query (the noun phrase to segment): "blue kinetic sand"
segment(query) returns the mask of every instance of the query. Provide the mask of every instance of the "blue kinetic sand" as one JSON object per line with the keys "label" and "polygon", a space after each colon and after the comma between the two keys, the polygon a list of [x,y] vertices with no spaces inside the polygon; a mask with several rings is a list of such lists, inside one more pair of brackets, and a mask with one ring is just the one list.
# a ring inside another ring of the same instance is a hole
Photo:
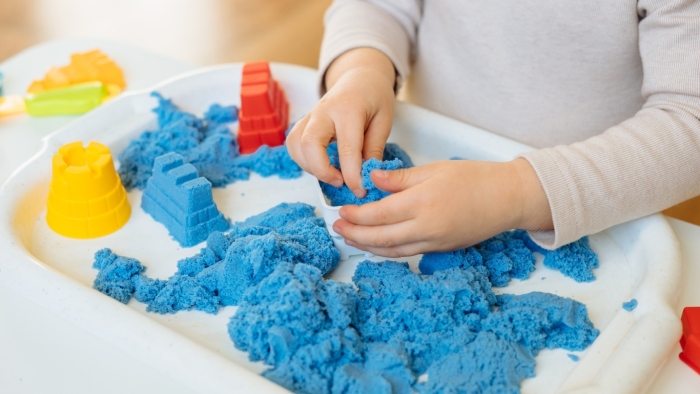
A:
{"label": "blue kinetic sand", "polygon": [[142,274],[144,269],[138,260],[118,256],[106,248],[96,253],[93,267],[100,270],[93,287],[125,303],[133,296],[140,302],[148,304],[147,312],[171,313],[192,308],[215,314],[220,306],[237,305],[246,289],[258,284],[274,270],[277,265],[304,263],[317,268],[325,275],[337,266],[340,256],[325,228],[323,220],[315,216],[314,207],[301,203],[291,204],[283,203],[267,211],[234,225],[228,233],[213,232],[208,238],[206,246],[197,254],[179,261],[177,272],[166,280],[148,278]]}
{"label": "blue kinetic sand", "polygon": [[491,283],[496,287],[506,286],[511,278],[523,280],[528,278],[530,273],[534,270],[535,258],[533,252],[541,253],[545,255],[544,265],[549,268],[556,269],[578,282],[589,282],[595,280],[592,270],[598,267],[599,263],[597,254],[590,248],[587,237],[552,251],[545,250],[534,243],[524,230],[514,230],[500,234],[469,248],[448,252],[440,252],[424,254],[420,261],[419,268],[422,274],[431,274],[437,271],[455,267],[483,266],[487,268]]}
{"label": "blue kinetic sand", "polygon": [[393,343],[402,346],[411,359],[411,369],[419,376],[435,361],[465,346],[473,340],[483,318],[487,317],[496,301],[484,268],[452,269],[438,272],[430,276],[421,276],[410,271],[407,264],[386,261],[379,263],[362,262],[356,270],[352,281],[357,285],[359,298],[358,313],[358,330],[365,341]]}
{"label": "blue kinetic sand", "polygon": [[[193,309],[215,314],[220,306],[237,305],[238,309],[228,324],[228,332],[236,348],[248,352],[251,361],[261,361],[269,367],[262,375],[297,393],[432,393],[437,392],[518,393],[522,379],[535,375],[535,357],[543,348],[583,351],[600,335],[588,317],[587,307],[577,301],[552,294],[535,292],[522,295],[494,295],[492,287],[509,279],[528,277],[535,261],[525,231],[507,232],[465,250],[424,256],[419,268],[430,275],[412,273],[407,263],[363,261],[356,267],[352,285],[323,278],[339,263],[339,256],[321,218],[317,218],[311,205],[285,203],[233,225],[228,233],[212,232],[200,253],[179,261],[177,272],[166,280],[147,278],[140,262],[105,249],[96,252],[94,266],[99,271],[92,287],[125,303],[132,297],[147,304],[148,312],[167,313]],[[428,379],[417,379],[425,373]]]}
{"label": "blue kinetic sand", "polygon": [[[137,138],[131,141],[125,150],[118,155],[120,164],[119,173],[123,184],[129,190],[136,188],[143,189],[151,175],[155,158],[170,152],[181,153],[185,162],[193,165],[200,175],[208,179],[214,187],[221,187],[236,181],[248,179],[251,170],[266,176],[280,174],[285,178],[301,177],[301,170],[290,158],[284,146],[272,149],[273,153],[266,151],[240,157],[236,138],[230,130],[228,124],[238,120],[238,109],[234,106],[223,107],[217,104],[212,105],[202,118],[180,110],[170,101],[154,91],[152,95],[159,99],[159,104],[153,111],[158,115],[158,129],[144,132]],[[242,158],[252,156],[247,159]]]}
{"label": "blue kinetic sand", "polygon": [[638,305],[638,301],[635,299],[631,299],[631,300],[622,304],[623,309],[630,312],[634,310]]}
{"label": "blue kinetic sand", "polygon": [[135,286],[132,281],[133,277],[141,274],[145,269],[138,260],[126,257],[117,256],[108,249],[103,249],[96,252],[93,268],[100,270],[93,284],[93,288],[125,304],[130,300],[135,289]]}
{"label": "blue kinetic sand", "polygon": [[[403,150],[398,144],[394,143],[386,143],[385,147],[383,152],[382,161],[392,161],[396,159],[401,160],[403,164],[403,168],[409,168],[414,167],[412,160],[406,151]],[[330,159],[338,155],[337,141],[332,143],[327,146],[327,153]]]}
{"label": "blue kinetic sand", "polygon": [[572,360],[572,361],[577,362],[581,359],[576,355],[570,353],[566,355]]}
{"label": "blue kinetic sand", "polygon": [[572,278],[577,282],[590,282],[595,280],[594,269],[599,267],[599,260],[597,254],[590,248],[588,236],[584,236],[579,240],[563,246],[554,250],[548,250],[543,248],[538,245],[522,230],[516,230],[517,236],[523,240],[525,244],[531,251],[545,255],[544,266],[561,271],[564,275]]}
{"label": "blue kinetic sand", "polygon": [[322,272],[308,265],[283,263],[277,266],[273,273],[245,295],[236,314],[232,317],[227,329],[237,349],[249,352],[250,361],[261,361],[272,367],[262,375],[295,392],[326,393],[331,391],[334,371],[337,367],[349,363],[362,361],[362,345],[358,334],[351,324],[355,321],[357,297],[352,285],[323,279]]}
{"label": "blue kinetic sand", "polygon": [[[492,294],[485,267],[454,268],[438,272],[433,276],[418,275],[410,271],[406,263],[364,261],[358,265],[353,281],[357,287],[324,279],[318,269],[302,264],[279,264],[273,272],[245,294],[229,324],[229,333],[236,347],[248,352],[251,361],[261,361],[270,367],[262,375],[295,392],[322,393],[410,393],[416,390],[421,393],[442,392],[518,392],[521,379],[535,375],[535,354],[545,347],[580,350],[589,346],[599,333],[588,320],[586,307],[576,301],[544,293],[532,293],[520,296]],[[417,377],[426,371],[428,381],[417,383]]]}
{"label": "blue kinetic sand", "polygon": [[300,177],[302,173],[301,168],[293,161],[289,155],[285,145],[271,148],[266,145],[262,145],[255,153],[248,155],[241,155],[233,162],[240,168],[244,168],[257,173],[265,177],[277,175],[282,179],[291,179]]}
{"label": "blue kinetic sand", "polygon": [[[362,185],[367,190],[367,194],[363,199],[358,199],[345,184],[339,188],[323,182],[319,182],[324,195],[330,200],[330,206],[340,206],[348,204],[362,205],[371,202],[380,200],[390,194],[379,189],[372,182],[370,176],[371,171],[376,169],[387,170],[392,170],[400,168],[409,168],[415,166],[407,153],[398,145],[394,143],[387,143],[383,153],[383,157],[381,162],[375,159],[371,159],[364,162],[361,172],[362,178]],[[327,152],[332,165],[340,170],[340,163],[337,148],[337,143],[333,142],[327,148]]]}
{"label": "blue kinetic sand", "polygon": [[155,159],[152,177],[148,181],[146,189],[143,193],[141,207],[157,221],[165,225],[172,236],[184,247],[193,246],[205,240],[214,231],[226,231],[229,227],[229,223],[218,210],[213,200],[211,183],[205,177],[199,177],[195,168],[190,164],[185,164],[182,156],[176,153],[169,153]]}
{"label": "blue kinetic sand", "polygon": [[427,382],[417,384],[416,390],[421,394],[436,393],[519,393],[520,381],[526,378],[535,376],[535,367],[536,363],[533,356],[516,343],[499,338],[491,332],[479,332],[473,341],[466,345],[461,351],[452,353],[432,364],[427,371],[429,378]]}
{"label": "blue kinetic sand", "polygon": [[[329,201],[331,206],[340,206],[349,204],[360,205],[380,200],[392,193],[378,189],[370,179],[370,173],[374,170],[394,170],[404,168],[403,162],[399,158],[395,158],[389,161],[380,161],[376,159],[371,159],[364,162],[361,169],[362,185],[367,192],[366,196],[361,199],[356,197],[352,192],[345,184],[338,188],[330,184],[319,181],[322,191]],[[331,164],[338,169],[340,169],[340,163],[337,151],[337,145],[334,143],[327,148]],[[408,157],[405,152],[396,146],[389,155],[398,154]],[[384,154],[387,155],[386,149]]]}
{"label": "blue kinetic sand", "polygon": [[365,346],[364,363],[349,363],[341,366],[334,371],[332,393],[385,393],[408,394],[413,394],[412,385],[416,380],[408,365],[408,358],[405,352],[398,346],[382,343],[370,343]]}
{"label": "blue kinetic sand", "polygon": [[599,330],[595,329],[589,319],[586,306],[572,299],[561,297],[553,294],[538,292],[532,292],[521,295],[513,295],[505,294],[497,296],[497,303],[498,309],[482,322],[482,329],[493,332],[502,338],[517,342],[536,356],[543,348],[553,349],[558,348],[575,351],[585,350],[599,335]]}
{"label": "blue kinetic sand", "polygon": [[391,161],[397,159],[401,160],[403,164],[403,168],[410,168],[414,167],[412,160],[408,154],[398,144],[392,143],[386,143],[383,154],[382,161]]}
{"label": "blue kinetic sand", "polygon": [[544,266],[561,271],[566,276],[573,278],[577,282],[591,282],[595,280],[594,269],[599,267],[599,260],[597,255],[590,247],[588,237],[584,237],[579,240],[563,246],[554,250],[545,252]]}
{"label": "blue kinetic sand", "polygon": [[486,268],[492,285],[496,287],[502,287],[507,285],[511,278],[516,278],[522,280],[528,278],[530,273],[534,270],[535,258],[533,254],[522,239],[523,232],[517,230],[505,232],[469,248],[450,252],[441,252],[424,254],[420,261],[419,268],[422,274],[432,274],[437,271],[455,267],[464,268],[482,266]]}

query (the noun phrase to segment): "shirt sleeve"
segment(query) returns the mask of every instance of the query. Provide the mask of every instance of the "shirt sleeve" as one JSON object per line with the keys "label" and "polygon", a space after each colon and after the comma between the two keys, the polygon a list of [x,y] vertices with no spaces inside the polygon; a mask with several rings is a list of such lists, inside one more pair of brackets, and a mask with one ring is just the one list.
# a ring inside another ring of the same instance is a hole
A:
{"label": "shirt sleeve", "polygon": [[554,231],[531,231],[530,235],[540,246],[550,249],[572,242],[585,235],[595,233],[617,224],[657,212],[700,194],[700,3],[696,0],[677,0],[672,2],[659,0],[638,0],[639,25],[639,46],[644,75],[642,90],[645,103],[642,109],[633,117],[599,135],[579,143],[540,150],[521,155],[533,166],[544,188],[552,210]]}
{"label": "shirt sleeve", "polygon": [[326,28],[321,49],[319,64],[319,83],[321,94],[325,93],[324,77],[327,69],[336,58],[345,52],[354,48],[367,47],[376,49],[388,56],[393,63],[397,73],[397,90],[410,71],[410,63],[415,49],[417,30],[422,14],[422,0],[335,0],[326,13],[324,23]]}

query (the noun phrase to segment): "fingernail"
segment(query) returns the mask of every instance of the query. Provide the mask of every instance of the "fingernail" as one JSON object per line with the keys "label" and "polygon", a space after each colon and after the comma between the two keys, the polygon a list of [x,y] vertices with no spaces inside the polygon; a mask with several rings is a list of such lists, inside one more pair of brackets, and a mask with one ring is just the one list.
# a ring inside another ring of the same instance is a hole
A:
{"label": "fingernail", "polygon": [[383,170],[374,170],[373,172],[375,177],[380,178],[387,178],[388,176],[388,172]]}
{"label": "fingernail", "polygon": [[355,247],[356,245],[355,243],[349,240],[345,239],[345,243],[350,246]]}
{"label": "fingernail", "polygon": [[345,210],[341,208],[339,211],[339,216],[344,219],[346,219]]}
{"label": "fingernail", "polygon": [[334,231],[337,233],[339,233],[339,229],[340,230],[338,226],[337,226],[334,221],[333,227],[332,225]]}
{"label": "fingernail", "polygon": [[360,188],[358,189],[353,190],[353,193],[359,198],[364,198],[366,195],[366,191],[363,189]]}
{"label": "fingernail", "polygon": [[343,185],[343,181],[339,179],[335,179],[337,180],[333,180],[331,183],[334,187],[339,188]]}

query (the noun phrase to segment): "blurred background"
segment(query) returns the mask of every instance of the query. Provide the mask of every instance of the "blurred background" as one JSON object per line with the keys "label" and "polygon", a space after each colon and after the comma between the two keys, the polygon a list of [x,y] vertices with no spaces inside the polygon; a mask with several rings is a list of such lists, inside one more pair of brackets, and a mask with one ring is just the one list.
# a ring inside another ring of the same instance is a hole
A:
{"label": "blurred background", "polygon": [[272,61],[300,64],[316,68],[323,31],[323,15],[332,0],[170,0],[166,2],[158,0],[0,0],[0,62],[33,45],[49,40],[67,38],[94,38],[114,40],[192,64],[204,66],[221,63],[264,59]]}

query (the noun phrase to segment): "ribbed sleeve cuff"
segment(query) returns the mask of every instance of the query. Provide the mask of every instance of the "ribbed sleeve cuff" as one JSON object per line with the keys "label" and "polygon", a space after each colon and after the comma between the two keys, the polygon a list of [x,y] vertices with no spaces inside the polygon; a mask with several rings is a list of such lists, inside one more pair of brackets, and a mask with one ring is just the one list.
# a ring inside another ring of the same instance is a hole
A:
{"label": "ribbed sleeve cuff", "polygon": [[409,69],[410,41],[405,31],[399,22],[384,10],[373,4],[357,1],[347,2],[335,2],[327,12],[325,18],[325,26],[326,30],[322,45],[319,63],[319,79],[318,84],[322,96],[326,91],[324,81],[325,74],[330,64],[339,56],[350,49],[365,47],[377,49],[389,57],[397,71],[397,90],[408,75]]}
{"label": "ribbed sleeve cuff", "polygon": [[527,231],[531,238],[541,247],[551,250],[575,241],[583,236],[579,230],[583,221],[583,206],[574,173],[567,165],[567,161],[559,157],[560,153],[554,148],[548,148],[525,153],[519,156],[526,159],[533,167],[544,189],[550,205],[554,227],[555,230]]}

